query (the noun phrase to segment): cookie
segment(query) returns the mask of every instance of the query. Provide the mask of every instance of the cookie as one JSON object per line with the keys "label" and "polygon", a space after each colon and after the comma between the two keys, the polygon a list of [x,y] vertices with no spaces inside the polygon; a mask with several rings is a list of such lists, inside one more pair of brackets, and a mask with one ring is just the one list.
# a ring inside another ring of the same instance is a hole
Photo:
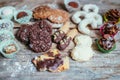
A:
{"label": "cookie", "polygon": [[40,6],[36,7],[33,11],[33,17],[36,19],[45,19],[49,17],[52,13],[53,10],[49,7],[47,6]]}
{"label": "cookie", "polygon": [[22,24],[16,35],[19,40],[27,44],[28,44],[29,40],[29,37],[31,25],[25,24],[23,26]]}
{"label": "cookie", "polygon": [[[48,21],[49,20],[54,23],[63,23],[67,21],[68,21],[69,17],[69,14],[65,11],[58,9],[57,9],[52,12],[53,14],[48,17]],[[64,14],[64,15],[63,16],[63,14]]]}
{"label": "cookie", "polygon": [[62,50],[66,49],[66,48],[69,44],[71,40],[71,37],[66,36],[57,44],[57,48],[60,50]]}
{"label": "cookie", "polygon": [[29,46],[33,51],[38,52],[44,52],[48,50],[49,50],[52,45],[51,35],[52,33],[52,28],[48,23],[43,20],[39,22],[38,22],[33,25],[33,27],[31,27],[31,30],[29,38],[30,38],[30,42]]}
{"label": "cookie", "polygon": [[37,70],[42,71],[46,71],[47,70],[51,72],[61,72],[65,70],[69,69],[69,58],[67,57],[62,57],[58,50],[56,49],[54,49],[47,52],[47,53],[33,59],[32,61],[35,66],[36,66]]}

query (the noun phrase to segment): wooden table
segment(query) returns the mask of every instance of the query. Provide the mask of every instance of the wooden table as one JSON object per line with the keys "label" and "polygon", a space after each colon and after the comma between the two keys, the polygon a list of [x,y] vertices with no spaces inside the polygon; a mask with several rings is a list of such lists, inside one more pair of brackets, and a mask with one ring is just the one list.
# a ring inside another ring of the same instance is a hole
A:
{"label": "wooden table", "polygon": [[[58,73],[43,72],[38,72],[31,62],[31,59],[40,54],[38,54],[33,53],[31,50],[29,50],[25,47],[18,41],[16,40],[20,46],[21,50],[19,51],[14,59],[7,59],[1,56],[0,57],[0,80],[120,80],[120,37],[119,35],[115,38],[117,38],[117,48],[109,54],[103,54],[96,49],[96,48],[94,49],[96,53],[92,59],[90,61],[81,63],[81,62],[74,61],[70,59],[70,69],[64,72]],[[21,8],[25,5],[29,6],[26,8],[31,9],[32,9],[37,5],[39,5],[43,3],[59,3],[60,6],[63,7],[63,0],[0,0],[0,6],[12,5],[19,9],[20,8]],[[92,3],[96,4],[100,7],[101,13],[111,8],[115,8],[120,9],[120,1],[118,0],[114,0],[117,2],[115,2],[111,0],[80,0],[80,4],[83,5],[88,3]]]}

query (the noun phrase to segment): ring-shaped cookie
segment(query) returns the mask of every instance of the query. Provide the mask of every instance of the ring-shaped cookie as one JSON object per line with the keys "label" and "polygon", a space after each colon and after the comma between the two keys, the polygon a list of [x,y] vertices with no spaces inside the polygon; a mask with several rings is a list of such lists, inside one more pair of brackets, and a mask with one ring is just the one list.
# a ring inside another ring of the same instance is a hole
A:
{"label": "ring-shaped cookie", "polygon": [[88,13],[86,17],[89,18],[93,18],[97,23],[97,25],[101,25],[103,21],[102,18],[103,17],[99,14],[95,13],[89,13],[89,15]]}
{"label": "ring-shaped cookie", "polygon": [[83,10],[87,12],[91,12],[98,13],[99,11],[99,9],[97,5],[91,4],[87,4],[83,6]]}
{"label": "ring-shaped cookie", "polygon": [[83,33],[89,35],[91,32],[88,27],[88,25],[91,25],[92,28],[97,28],[97,22],[93,19],[85,19],[83,20],[82,20],[80,24],[78,26],[78,30]]}
{"label": "ring-shaped cookie", "polygon": [[72,19],[73,22],[77,24],[81,22],[83,18],[84,19],[85,19],[87,14],[87,12],[83,11],[77,11],[77,12],[73,14]]}

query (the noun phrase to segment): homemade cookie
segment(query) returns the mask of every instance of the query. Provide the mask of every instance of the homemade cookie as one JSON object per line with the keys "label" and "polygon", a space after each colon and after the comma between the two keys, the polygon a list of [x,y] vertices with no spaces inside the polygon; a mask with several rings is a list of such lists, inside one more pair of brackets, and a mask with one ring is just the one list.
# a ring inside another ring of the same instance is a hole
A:
{"label": "homemade cookie", "polygon": [[30,33],[31,25],[25,24],[23,26],[22,24],[16,35],[19,40],[27,44],[28,44],[29,38]]}
{"label": "homemade cookie", "polygon": [[54,23],[62,23],[66,22],[69,18],[69,14],[65,11],[63,10],[57,9],[53,11],[53,14],[48,17],[48,21],[49,20]]}
{"label": "homemade cookie", "polygon": [[67,57],[62,57],[62,56],[57,49],[52,49],[54,50],[51,50],[45,54],[35,58],[32,60],[33,63],[39,71],[46,71],[47,70],[51,72],[61,72],[65,70],[69,69],[69,58]]}
{"label": "homemade cookie", "polygon": [[40,6],[36,7],[33,11],[33,17],[36,19],[45,19],[49,17],[52,13],[53,10],[49,7],[47,6]]}
{"label": "homemade cookie", "polygon": [[50,49],[51,45],[52,45],[51,36],[52,32],[52,28],[48,23],[43,20],[39,22],[34,24],[32,28],[31,27],[30,37],[29,35],[30,41],[29,47],[34,51],[37,52],[44,52]]}
{"label": "homemade cookie", "polygon": [[41,22],[37,22],[32,25],[21,25],[23,26],[19,29],[21,30],[18,30],[17,34],[17,38],[21,40],[21,41],[26,43],[29,44],[30,49],[31,49],[35,52],[44,52],[48,50],[49,50],[52,45],[51,36],[52,32],[52,28],[51,25],[50,25],[44,20],[39,21]]}

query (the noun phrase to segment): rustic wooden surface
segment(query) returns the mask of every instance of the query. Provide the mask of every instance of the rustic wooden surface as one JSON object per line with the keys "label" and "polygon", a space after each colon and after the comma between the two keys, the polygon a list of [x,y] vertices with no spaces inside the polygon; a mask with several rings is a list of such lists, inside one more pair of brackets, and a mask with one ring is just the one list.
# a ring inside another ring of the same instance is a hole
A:
{"label": "rustic wooden surface", "polygon": [[[64,72],[58,73],[43,72],[38,72],[31,62],[31,59],[40,54],[36,54],[29,50],[25,47],[18,41],[17,41],[20,46],[21,49],[14,59],[7,59],[1,56],[0,57],[0,80],[120,80],[120,36],[118,36],[120,35],[116,36],[117,40],[117,48],[109,54],[103,54],[96,49],[98,48],[94,48],[94,49],[96,53],[92,59],[90,61],[86,62],[77,62],[70,59],[70,69]],[[37,5],[39,5],[43,3],[58,3],[63,7],[64,7],[62,2],[64,1],[62,0],[0,0],[0,7],[8,5],[12,5],[19,9],[20,8],[21,8],[25,5],[29,6],[28,7],[28,9],[32,9]],[[80,0],[81,5],[87,4],[88,3],[92,3],[96,4],[100,7],[101,13],[111,8],[115,8],[120,9],[120,0]]]}

